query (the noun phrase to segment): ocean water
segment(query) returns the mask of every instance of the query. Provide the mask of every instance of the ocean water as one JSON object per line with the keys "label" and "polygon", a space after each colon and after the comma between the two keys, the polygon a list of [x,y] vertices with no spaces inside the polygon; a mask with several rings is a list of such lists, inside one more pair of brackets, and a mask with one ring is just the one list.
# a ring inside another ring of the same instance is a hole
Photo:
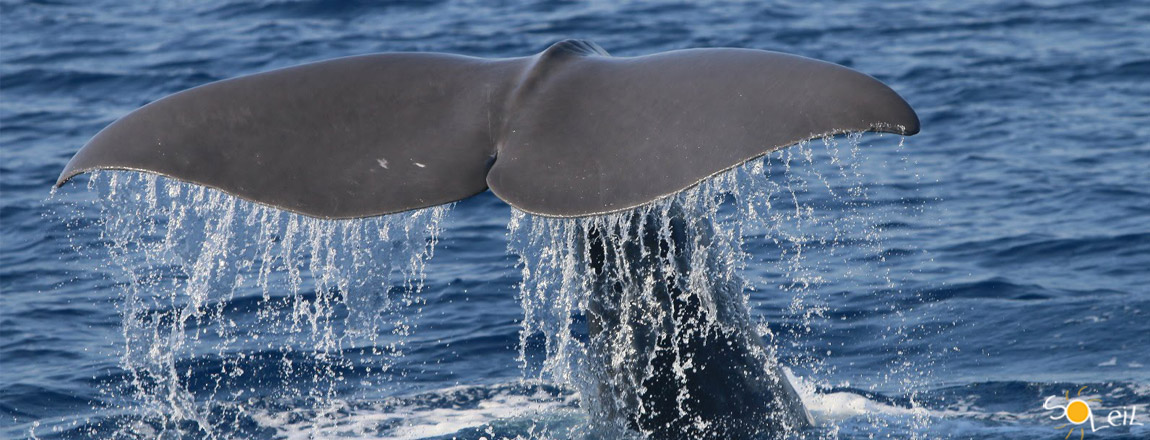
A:
{"label": "ocean water", "polygon": [[[579,262],[569,245],[587,224],[610,225],[620,219],[546,220],[515,212],[488,192],[448,206],[374,219],[332,222],[291,215],[182,183],[132,173],[102,172],[48,193],[64,164],[84,142],[117,117],[164,95],[215,80],[340,56],[387,51],[436,51],[490,57],[530,55],[563,38],[585,38],[622,57],[683,48],[731,46],[783,51],[843,64],[876,77],[898,91],[920,113],[922,133],[913,137],[867,135],[819,139],[766,156],[648,209],[661,213],[677,202],[714,221],[717,244],[704,248],[729,271],[700,272],[700,280],[724,279],[743,287],[726,301],[742,308],[819,423],[815,429],[786,435],[811,438],[1150,438],[1150,153],[1150,3],[1133,1],[799,2],[617,2],[315,1],[25,2],[1,0],[0,13],[0,438],[598,438],[618,436],[599,428],[587,408],[602,404],[583,391],[590,368]],[[1094,425],[1071,425],[1044,404],[1078,396],[1093,400]]]}

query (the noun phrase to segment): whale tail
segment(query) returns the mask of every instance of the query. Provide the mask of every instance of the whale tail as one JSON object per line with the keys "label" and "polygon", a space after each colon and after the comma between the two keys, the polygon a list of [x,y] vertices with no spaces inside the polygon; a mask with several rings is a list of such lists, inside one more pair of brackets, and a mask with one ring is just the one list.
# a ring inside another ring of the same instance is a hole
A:
{"label": "whale tail", "polygon": [[919,131],[917,114],[898,94],[872,77],[841,66],[792,55],[749,49],[690,49],[636,57],[612,57],[592,42],[560,41],[536,56],[493,60],[431,53],[388,53],[336,59],[215,82],[164,97],[115,121],[82,147],[65,168],[56,185],[90,170],[113,169],[144,171],[215,188],[252,201],[319,218],[353,218],[375,216],[461,200],[490,188],[497,196],[520,210],[546,216],[582,216],[625,210],[693,186],[705,178],[782,147],[813,138],[845,132],[878,131],[910,135]]}

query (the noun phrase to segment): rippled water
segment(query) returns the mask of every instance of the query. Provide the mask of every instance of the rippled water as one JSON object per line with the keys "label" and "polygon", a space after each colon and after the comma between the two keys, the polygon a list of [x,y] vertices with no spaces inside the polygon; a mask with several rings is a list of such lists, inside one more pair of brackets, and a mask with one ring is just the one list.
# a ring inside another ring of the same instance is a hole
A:
{"label": "rippled water", "polygon": [[[524,243],[565,225],[541,226],[488,194],[416,215],[348,223],[311,221],[163,180],[101,172],[91,185],[73,184],[50,199],[47,190],[74,151],[108,122],[155,98],[213,80],[333,57],[379,51],[434,51],[493,57],[532,54],[562,38],[589,38],[618,56],[689,47],[738,46],[791,52],[847,65],[886,81],[918,110],[924,130],[900,147],[897,137],[866,137],[789,149],[747,166],[753,191],[721,202],[772,201],[771,209],[751,222],[715,223],[738,233],[743,253],[733,250],[752,317],[820,423],[815,437],[1063,438],[1067,431],[1041,407],[1048,396],[1082,391],[1108,409],[1135,407],[1138,422],[1150,422],[1150,86],[1150,5],[1135,1],[853,2],[574,3],[285,1],[241,2],[4,2],[0,13],[0,437],[75,438],[139,437],[376,438],[584,437],[588,431],[581,393],[553,369],[563,358],[532,325],[529,283],[559,279],[523,274],[537,260],[519,260],[549,243]],[[1146,438],[1145,425],[1087,431],[1085,438]]]}

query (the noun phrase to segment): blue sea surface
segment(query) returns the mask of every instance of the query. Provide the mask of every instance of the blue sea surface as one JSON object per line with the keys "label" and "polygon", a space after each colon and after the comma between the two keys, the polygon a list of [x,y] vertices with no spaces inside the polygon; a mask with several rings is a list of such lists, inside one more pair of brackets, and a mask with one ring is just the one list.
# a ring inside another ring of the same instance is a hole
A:
{"label": "blue sea surface", "polygon": [[[1073,437],[1150,439],[1150,2],[1095,0],[963,1],[577,2],[281,0],[136,1],[0,1],[0,438],[588,438],[578,392],[548,371],[549,343],[524,313],[547,294],[522,289],[532,263],[518,258],[540,233],[489,192],[438,210],[344,223],[311,221],[175,182],[125,173],[100,173],[48,194],[60,171],[80,146],[113,120],[159,97],[204,83],[309,62],[373,52],[430,51],[485,57],[527,56],[565,38],[590,39],[618,57],[687,48],[740,47],[788,52],[841,64],[879,78],[910,102],[922,120],[922,133],[904,140],[892,135],[820,141],[771,155],[747,168],[767,194],[742,193],[746,200],[774,201],[780,215],[747,227],[745,276],[753,313],[821,426],[805,435],[816,438],[1065,438],[1069,427],[1043,406],[1049,396],[1093,397],[1096,429]],[[356,283],[385,292],[382,297],[352,297]],[[264,248],[286,252],[279,263],[262,266]],[[1111,410],[1135,416],[1104,428]]]}

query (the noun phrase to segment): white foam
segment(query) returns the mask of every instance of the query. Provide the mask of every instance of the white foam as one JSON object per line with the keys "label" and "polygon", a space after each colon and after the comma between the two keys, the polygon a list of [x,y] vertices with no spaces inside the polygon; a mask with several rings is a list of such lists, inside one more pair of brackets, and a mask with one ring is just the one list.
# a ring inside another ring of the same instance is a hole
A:
{"label": "white foam", "polygon": [[798,392],[803,403],[819,425],[840,421],[855,417],[879,415],[896,416],[919,416],[928,415],[929,411],[921,407],[904,408],[875,401],[858,394],[846,392],[820,393],[816,392],[813,384],[801,377],[796,376],[788,369],[784,368],[787,378]]}
{"label": "white foam", "polygon": [[[468,407],[429,407],[414,399],[407,402],[384,402],[353,407],[345,402],[340,403],[341,407],[329,412],[341,415],[324,420],[313,420],[294,411],[275,413],[265,411],[255,412],[252,418],[262,427],[276,430],[276,437],[291,440],[307,440],[319,438],[348,438],[382,440],[406,440],[442,436],[495,423],[517,420],[536,421],[558,415],[574,415],[577,409],[572,403],[578,399],[578,394],[570,393],[555,396],[540,389],[531,394],[519,394],[509,390],[497,392]],[[460,386],[434,391],[432,395],[445,396],[475,388]],[[488,428],[489,438],[495,439],[494,429]]]}

